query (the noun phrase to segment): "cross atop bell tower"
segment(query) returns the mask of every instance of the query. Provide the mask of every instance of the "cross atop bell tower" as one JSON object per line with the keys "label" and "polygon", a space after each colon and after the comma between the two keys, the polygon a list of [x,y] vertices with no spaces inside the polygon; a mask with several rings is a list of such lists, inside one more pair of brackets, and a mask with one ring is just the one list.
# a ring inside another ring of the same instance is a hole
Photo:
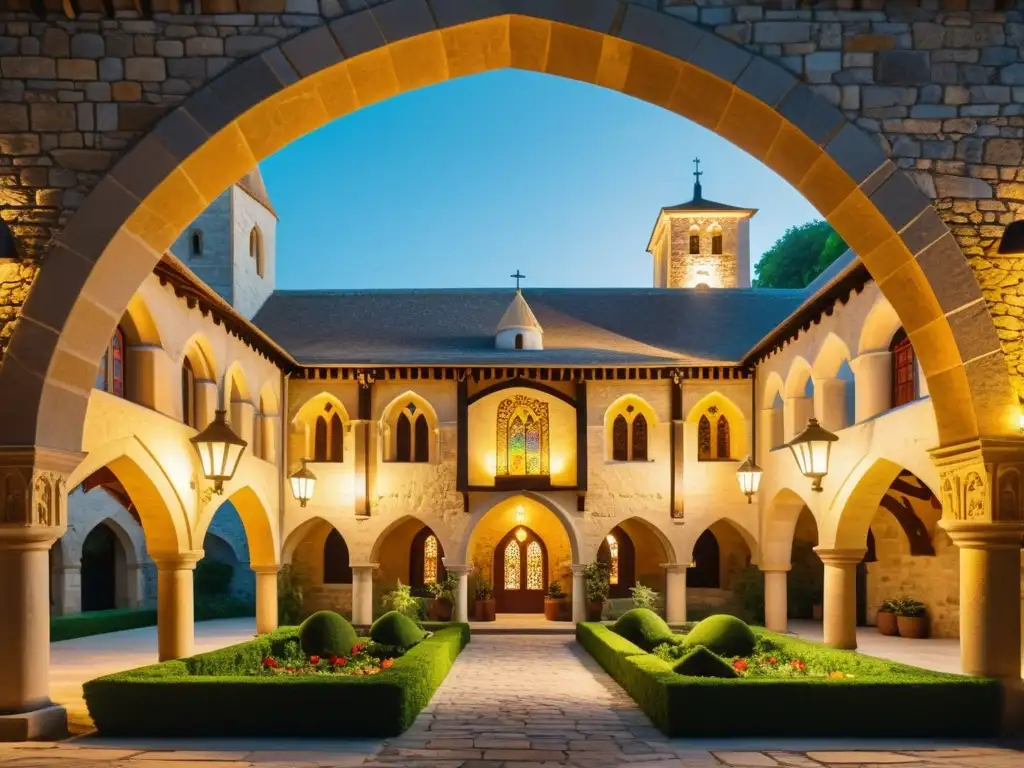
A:
{"label": "cross atop bell tower", "polygon": [[704,174],[700,169],[700,161],[699,157],[694,157],[693,162],[695,167],[694,174],[694,184],[693,201],[702,200],[702,189],[700,181],[700,177]]}

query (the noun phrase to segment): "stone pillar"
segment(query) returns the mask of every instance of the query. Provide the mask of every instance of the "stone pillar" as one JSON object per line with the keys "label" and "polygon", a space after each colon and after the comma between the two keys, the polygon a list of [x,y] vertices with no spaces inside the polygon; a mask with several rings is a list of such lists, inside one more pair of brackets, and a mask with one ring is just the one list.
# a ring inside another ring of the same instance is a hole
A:
{"label": "stone pillar", "polygon": [[59,738],[66,735],[67,721],[65,710],[51,701],[49,695],[50,655],[50,583],[49,550],[66,531],[67,494],[64,477],[81,459],[81,455],[67,455],[35,448],[22,449],[0,449],[0,565],[0,655],[5,669],[0,678],[0,741],[21,741],[45,738]]}
{"label": "stone pillar", "polygon": [[586,598],[584,572],[585,564],[571,564],[572,576],[572,622],[577,623],[586,621]]}
{"label": "stone pillar", "polygon": [[203,553],[199,551],[157,556],[153,558],[157,567],[158,659],[162,661],[192,656],[194,640],[194,570]]}
{"label": "stone pillar", "polygon": [[788,575],[789,567],[770,567],[766,566],[762,568],[764,579],[764,599],[765,625],[769,630],[785,634],[788,630]]}
{"label": "stone pillar", "polygon": [[369,453],[369,436],[371,429],[369,422],[358,420],[352,422],[351,427],[354,438],[352,442],[354,447],[353,453],[354,459],[353,488],[354,511],[357,517],[368,517],[370,512],[368,497],[368,468],[373,457]]}
{"label": "stone pillar", "polygon": [[201,431],[213,421],[218,404],[218,390],[216,382],[209,380],[196,380],[195,385],[196,400],[195,405],[196,427],[197,431]]}
{"label": "stone pillar", "polygon": [[278,626],[278,574],[280,569],[278,565],[260,566],[253,565],[251,568],[255,575],[256,629],[257,633],[264,634],[276,630]]}
{"label": "stone pillar", "polygon": [[849,425],[846,422],[846,409],[845,382],[835,378],[814,380],[815,397],[814,408],[815,416],[823,427],[831,431],[837,431]]}
{"label": "stone pillar", "polygon": [[801,396],[784,399],[784,438],[787,443],[805,429],[809,418],[814,415],[814,398]]}
{"label": "stone pillar", "polygon": [[372,580],[373,572],[378,564],[361,564],[352,566],[353,577],[352,588],[352,608],[353,624],[369,626],[373,623],[373,584]]}
{"label": "stone pillar", "polygon": [[454,601],[453,621],[465,623],[469,621],[469,597],[468,576],[471,566],[463,564],[456,564],[448,566],[446,562],[445,567],[447,572],[455,575],[457,580]]}
{"label": "stone pillar", "polygon": [[826,549],[814,548],[824,565],[823,599],[824,637],[825,643],[836,648],[853,650],[857,647],[856,630],[856,566],[863,560],[865,549]]}
{"label": "stone pillar", "polygon": [[668,624],[681,624],[686,622],[687,609],[686,596],[686,576],[687,566],[683,564],[663,564],[662,566],[666,571],[665,618]]}
{"label": "stone pillar", "polygon": [[230,426],[242,439],[246,441],[251,451],[254,444],[254,418],[255,410],[253,404],[248,401],[232,401],[228,413]]}
{"label": "stone pillar", "polygon": [[850,361],[850,367],[854,375],[855,397],[855,417],[858,424],[890,409],[892,404],[891,385],[891,353],[887,351],[879,351],[862,354]]}

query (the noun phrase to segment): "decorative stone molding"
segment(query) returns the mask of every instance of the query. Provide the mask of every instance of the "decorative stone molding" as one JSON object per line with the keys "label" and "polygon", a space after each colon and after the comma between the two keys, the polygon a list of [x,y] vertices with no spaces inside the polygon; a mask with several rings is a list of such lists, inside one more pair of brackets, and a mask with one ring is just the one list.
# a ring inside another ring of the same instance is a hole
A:
{"label": "decorative stone molding", "polygon": [[815,546],[814,551],[825,566],[849,566],[859,564],[863,559],[867,549],[860,548],[852,549],[822,549]]}
{"label": "decorative stone molding", "polygon": [[942,526],[948,530],[968,524],[989,523],[1012,523],[1024,521],[1024,504],[1022,482],[1024,475],[1024,440],[978,440],[953,446],[935,449],[931,452],[933,460],[939,470],[940,482],[939,495],[943,510]]}
{"label": "decorative stone molding", "polygon": [[67,496],[66,477],[80,461],[81,455],[48,450],[40,448],[0,450],[0,527],[36,528],[51,530],[55,538],[63,533],[67,526]]}

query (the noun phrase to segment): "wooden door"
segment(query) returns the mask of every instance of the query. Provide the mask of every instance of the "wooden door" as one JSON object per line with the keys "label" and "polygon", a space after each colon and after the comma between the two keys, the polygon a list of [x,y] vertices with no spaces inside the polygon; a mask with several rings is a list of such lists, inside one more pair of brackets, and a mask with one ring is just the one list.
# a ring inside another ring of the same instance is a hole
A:
{"label": "wooden door", "polygon": [[495,578],[494,591],[497,613],[543,613],[543,601],[547,586],[546,581],[548,572],[547,551],[542,541],[531,529],[519,525],[507,533],[496,547],[494,552],[493,573]]}

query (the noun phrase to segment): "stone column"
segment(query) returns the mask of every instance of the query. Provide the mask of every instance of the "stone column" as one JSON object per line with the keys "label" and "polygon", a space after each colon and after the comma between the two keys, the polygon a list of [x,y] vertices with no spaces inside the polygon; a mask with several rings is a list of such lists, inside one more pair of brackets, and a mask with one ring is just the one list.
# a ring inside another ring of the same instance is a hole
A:
{"label": "stone column", "polygon": [[943,521],[942,526],[959,549],[960,617],[961,670],[967,674],[1019,680],[1021,675],[1021,596],[1020,587],[1022,526],[1018,523],[982,523]]}
{"label": "stone column", "polygon": [[891,353],[887,351],[881,351],[862,354],[848,362],[854,376],[855,396],[855,416],[857,424],[890,409],[892,404],[891,385],[892,376],[891,365]]}
{"label": "stone column", "polygon": [[845,382],[835,378],[814,380],[815,395],[814,410],[815,416],[823,427],[831,431],[837,431],[847,426],[846,417]]}
{"label": "stone column", "polygon": [[571,564],[572,576],[572,622],[577,623],[586,621],[586,600],[584,570],[586,566],[583,564]]}
{"label": "stone column", "polygon": [[823,601],[824,635],[825,643],[836,648],[853,650],[857,647],[856,630],[856,566],[863,560],[865,549],[826,549],[814,548],[824,565]]}
{"label": "stone column", "polygon": [[809,418],[814,415],[814,398],[801,396],[784,399],[784,438],[787,443],[805,429]]}
{"label": "stone column", "polygon": [[446,562],[445,567],[448,572],[454,574],[457,580],[454,601],[453,621],[465,623],[469,621],[469,612],[468,608],[469,600],[468,576],[471,566],[463,564],[452,565],[448,566]]}
{"label": "stone column", "polygon": [[0,679],[0,741],[21,741],[45,738],[58,738],[66,735],[67,720],[65,710],[51,701],[49,696],[50,652],[50,593],[49,550],[66,530],[67,495],[64,476],[81,459],[81,455],[67,455],[35,448],[22,449],[0,449],[0,630],[0,656],[5,667]]}
{"label": "stone column", "polygon": [[194,640],[194,569],[203,552],[192,552],[153,556],[157,569],[158,659],[162,661],[192,656]]}
{"label": "stone column", "polygon": [[764,566],[762,569],[764,578],[765,624],[768,629],[775,632],[784,633],[788,632],[788,576],[789,566],[781,567]]}
{"label": "stone column", "polygon": [[246,441],[251,450],[254,445],[254,418],[255,410],[253,404],[248,401],[232,401],[228,412],[229,422],[230,426],[242,439]]}
{"label": "stone column", "polygon": [[662,564],[666,572],[665,617],[668,624],[681,624],[686,622],[687,609],[686,596],[686,576],[687,566],[683,564]]}
{"label": "stone column", "polygon": [[250,567],[255,575],[256,629],[257,633],[264,634],[276,630],[278,626],[278,574],[280,569],[278,565],[258,566],[254,565]]}
{"label": "stone column", "polygon": [[369,626],[373,623],[373,585],[372,578],[374,570],[379,564],[361,564],[352,566],[353,577],[352,590],[352,608],[353,624]]}
{"label": "stone column", "polygon": [[216,382],[209,380],[196,380],[195,385],[196,400],[195,404],[196,430],[201,431],[213,421],[218,404],[218,390]]}

